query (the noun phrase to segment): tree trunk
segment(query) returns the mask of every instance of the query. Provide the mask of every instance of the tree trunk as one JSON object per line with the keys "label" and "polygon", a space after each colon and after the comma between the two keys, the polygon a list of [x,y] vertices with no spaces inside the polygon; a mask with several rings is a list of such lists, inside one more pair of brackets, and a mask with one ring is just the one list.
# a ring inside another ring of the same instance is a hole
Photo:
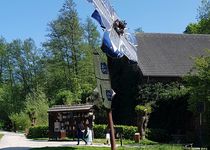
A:
{"label": "tree trunk", "polygon": [[144,115],[138,115],[137,121],[138,131],[140,134],[140,138],[141,140],[145,139],[147,125],[149,120],[149,116],[146,114]]}

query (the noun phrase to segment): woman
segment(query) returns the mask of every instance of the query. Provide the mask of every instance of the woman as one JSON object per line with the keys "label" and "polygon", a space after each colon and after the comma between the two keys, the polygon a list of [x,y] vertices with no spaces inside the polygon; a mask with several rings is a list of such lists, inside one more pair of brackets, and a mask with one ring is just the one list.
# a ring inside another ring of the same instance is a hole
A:
{"label": "woman", "polygon": [[85,133],[85,138],[88,145],[92,145],[92,139],[93,141],[92,136],[92,132],[89,127],[87,127]]}

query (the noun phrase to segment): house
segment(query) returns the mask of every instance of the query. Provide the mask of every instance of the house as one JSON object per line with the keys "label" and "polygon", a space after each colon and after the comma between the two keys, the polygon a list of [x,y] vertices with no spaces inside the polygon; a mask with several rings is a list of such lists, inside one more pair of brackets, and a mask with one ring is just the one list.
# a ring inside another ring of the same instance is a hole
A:
{"label": "house", "polygon": [[144,83],[163,82],[168,82],[175,81],[179,80],[193,69],[194,62],[193,58],[199,56],[206,55],[205,49],[210,49],[210,35],[177,34],[155,33],[137,33],[136,36],[138,44],[138,50],[137,52],[139,64],[128,63],[128,60],[125,58],[119,59],[109,59],[110,75],[112,82],[112,87],[117,94],[116,95],[113,101],[113,115],[114,119],[117,124],[135,124],[136,122],[135,117],[134,119],[135,113],[134,108],[137,103],[135,100],[135,96],[138,92],[138,86]]}
{"label": "house", "polygon": [[48,110],[49,124],[49,139],[51,139],[55,140],[60,139],[62,140],[66,138],[66,137],[70,137],[75,138],[76,136],[77,123],[82,122],[84,126],[88,126],[92,131],[93,123],[94,125],[94,120],[93,105],[75,105],[71,106],[61,105],[57,105],[52,107]]}
{"label": "house", "polygon": [[139,61],[139,66],[144,78],[149,81],[154,79],[159,80],[175,80],[186,75],[186,74],[190,72],[193,67],[194,63],[193,58],[207,54],[206,53],[205,49],[210,49],[210,35],[186,34],[174,34],[152,33],[137,33],[136,37],[138,42],[138,51],[137,53]]}

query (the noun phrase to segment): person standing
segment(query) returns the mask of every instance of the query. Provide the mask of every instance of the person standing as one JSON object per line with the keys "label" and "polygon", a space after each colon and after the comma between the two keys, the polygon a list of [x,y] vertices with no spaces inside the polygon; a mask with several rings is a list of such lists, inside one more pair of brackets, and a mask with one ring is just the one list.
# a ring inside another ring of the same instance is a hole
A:
{"label": "person standing", "polygon": [[85,132],[86,134],[85,133],[85,138],[87,142],[88,145],[92,145],[92,140],[93,142],[92,136],[92,132],[89,127],[87,127]]}
{"label": "person standing", "polygon": [[85,143],[86,145],[87,143],[87,142],[84,138],[84,132],[85,132],[83,123],[81,122],[83,121],[80,121],[77,126],[77,137],[78,141],[77,145],[79,145],[80,141],[81,138]]}

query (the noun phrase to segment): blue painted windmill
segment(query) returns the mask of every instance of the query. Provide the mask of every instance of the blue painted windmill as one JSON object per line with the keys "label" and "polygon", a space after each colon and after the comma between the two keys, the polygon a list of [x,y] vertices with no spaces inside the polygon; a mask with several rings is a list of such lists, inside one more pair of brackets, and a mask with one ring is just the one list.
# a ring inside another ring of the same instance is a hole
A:
{"label": "blue painted windmill", "polygon": [[[135,38],[132,34],[128,32],[125,21],[121,21],[120,19],[113,8],[110,4],[108,0],[86,0],[89,2],[93,4],[95,8],[95,10],[92,15],[92,16],[100,25],[104,32],[101,49],[105,54],[114,59],[118,59],[123,57],[127,57],[130,61],[138,63],[137,53],[137,47]],[[98,51],[94,51],[94,55],[95,71],[97,82],[97,88],[100,96],[103,101],[105,107],[109,109],[111,108],[112,97],[113,97],[115,93],[111,88],[108,67],[106,62],[102,62],[100,56],[97,52]]]}
{"label": "blue painted windmill", "polygon": [[137,47],[135,38],[132,34],[127,31],[125,21],[121,21],[120,19],[113,8],[110,4],[108,0],[87,0],[95,6],[95,10],[92,15],[92,16],[100,25],[104,31],[104,33],[102,45],[102,50],[109,56],[113,58],[120,58],[124,56],[125,56],[130,60],[136,62],[138,62],[137,56],[136,51],[137,53]]}

